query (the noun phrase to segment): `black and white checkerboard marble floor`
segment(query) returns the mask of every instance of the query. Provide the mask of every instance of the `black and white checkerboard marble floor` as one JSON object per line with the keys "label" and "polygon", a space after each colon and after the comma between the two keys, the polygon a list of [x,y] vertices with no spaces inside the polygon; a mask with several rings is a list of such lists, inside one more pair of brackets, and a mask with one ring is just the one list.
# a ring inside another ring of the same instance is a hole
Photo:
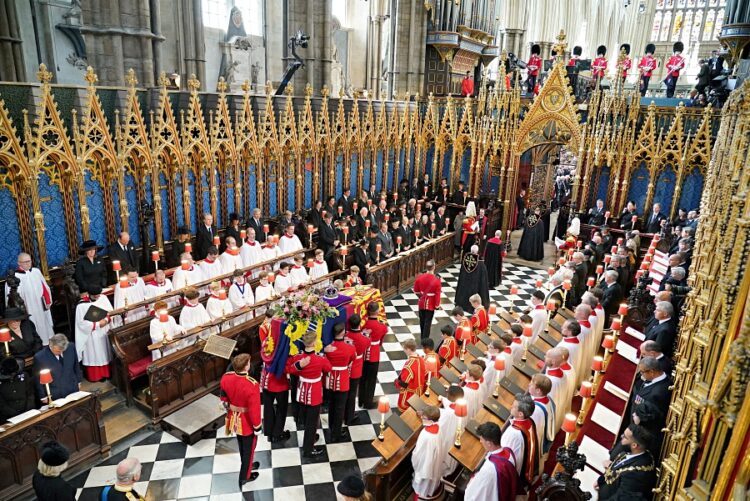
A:
{"label": "black and white checkerboard marble floor", "polygon": [[[264,501],[333,500],[339,498],[334,488],[344,476],[364,472],[377,462],[379,456],[370,443],[376,436],[379,420],[377,410],[359,412],[360,425],[348,427],[352,442],[328,444],[327,415],[320,417],[325,431],[317,444],[326,446],[325,458],[311,461],[301,457],[302,431],[296,431],[293,419],[287,418],[287,429],[293,432],[290,440],[284,444],[271,444],[262,436],[258,440],[254,459],[260,463],[259,479],[245,485],[241,494],[238,490],[237,479],[240,463],[236,439],[225,435],[223,428],[217,431],[215,438],[204,439],[190,447],[166,432],[157,432],[73,479],[73,486],[78,488],[78,500],[98,501],[102,485],[114,483],[116,464],[126,457],[136,457],[143,463],[141,479],[135,490],[150,500],[194,500],[227,501],[243,500]],[[417,297],[412,293],[406,293],[385,303],[390,332],[383,342],[376,395],[388,395],[393,409],[397,406],[398,395],[394,382],[407,359],[399,343],[419,335]],[[491,301],[505,309],[528,304],[537,278],[547,279],[544,271],[505,262],[503,284],[490,292]],[[433,338],[438,339],[439,327],[448,322],[459,274],[459,266],[453,265],[439,274],[443,280],[443,309],[436,311],[433,327]],[[508,292],[512,284],[518,286],[518,294],[511,297]]]}

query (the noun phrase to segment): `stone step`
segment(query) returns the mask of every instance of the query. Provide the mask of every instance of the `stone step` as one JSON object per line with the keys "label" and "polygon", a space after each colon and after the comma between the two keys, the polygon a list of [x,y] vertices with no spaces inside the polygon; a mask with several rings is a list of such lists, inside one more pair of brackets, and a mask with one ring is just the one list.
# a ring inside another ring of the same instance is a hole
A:
{"label": "stone step", "polygon": [[110,413],[122,406],[126,406],[126,401],[124,397],[118,392],[111,392],[102,397],[102,396],[99,397],[101,405],[102,412],[105,417]]}
{"label": "stone step", "polygon": [[147,415],[136,407],[129,407],[122,405],[114,408],[104,415],[104,420],[108,444],[113,447],[119,442],[135,434],[139,431],[144,429],[150,425],[150,420]]}

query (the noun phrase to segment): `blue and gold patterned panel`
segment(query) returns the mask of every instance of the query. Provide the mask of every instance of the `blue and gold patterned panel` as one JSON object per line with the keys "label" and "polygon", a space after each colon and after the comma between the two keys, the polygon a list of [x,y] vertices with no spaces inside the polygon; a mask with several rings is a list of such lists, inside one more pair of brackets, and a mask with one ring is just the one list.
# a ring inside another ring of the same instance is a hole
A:
{"label": "blue and gold patterned panel", "polygon": [[595,199],[589,200],[588,207],[594,207],[596,199],[600,199],[604,201],[606,208],[607,206],[607,200],[608,186],[610,178],[610,167],[606,165],[601,167],[599,171],[598,182],[598,188],[596,194]]}
{"label": "blue and gold patterned panel", "polygon": [[398,180],[399,184],[402,180],[407,178],[406,171],[406,151],[403,149],[399,149],[398,151],[399,165]]}
{"label": "blue and gold patterned panel", "polygon": [[[231,166],[227,166],[226,187],[227,199],[227,214],[235,213],[235,187],[234,170]],[[241,213],[242,212],[240,207],[236,212]]]}
{"label": "blue and gold patterned panel", "polygon": [[429,174],[430,178],[435,186],[439,185],[439,179],[435,179],[435,175],[433,171],[433,165],[435,153],[435,148],[433,143],[428,148],[426,152],[425,159],[425,172]]}
{"label": "blue and gold patterned panel", "polygon": [[99,182],[92,178],[92,173],[86,169],[84,178],[85,182],[86,202],[89,210],[90,228],[89,227],[90,238],[96,240],[99,245],[105,246],[108,244],[106,233],[106,224],[102,189]]}
{"label": "blue and gold patterned panel", "polygon": [[669,214],[672,205],[674,192],[676,185],[676,175],[672,166],[668,164],[659,175],[655,185],[654,198],[654,203],[660,203],[662,213]]}
{"label": "blue and gold patterned panel", "polygon": [[356,198],[358,197],[357,188],[357,180],[358,176],[359,162],[358,153],[352,153],[351,159],[350,176],[350,188],[352,196]]}
{"label": "blue and gold patterned panel", "polygon": [[[441,177],[444,177],[448,179],[450,185],[451,175],[450,171],[453,152],[453,148],[451,144],[446,150],[443,154],[443,160],[441,168]],[[454,190],[458,188],[457,186],[450,186],[451,190]]]}
{"label": "blue and gold patterned panel", "polygon": [[[214,224],[218,227],[224,226],[224,223],[221,218],[221,190],[226,188],[221,184],[221,177],[218,169],[213,169],[213,174],[215,178],[214,184],[217,188],[216,198],[217,200],[217,207],[216,214],[214,214]],[[207,212],[213,212],[211,209],[210,199],[211,201],[210,190],[208,192],[209,201],[208,205]]]}
{"label": "blue and gold patterned panel", "polygon": [[166,176],[163,172],[159,172],[159,192],[161,200],[162,228],[162,235],[164,241],[170,240],[173,233],[172,229],[170,228],[169,217],[169,204],[168,191],[169,187]]}
{"label": "blue and gold patterned panel", "polygon": [[376,187],[378,192],[382,191],[384,181],[383,177],[384,155],[384,150],[377,150],[376,155]]}
{"label": "blue and gold patterned panel", "polygon": [[637,206],[637,211],[640,215],[644,213],[644,207],[646,200],[649,181],[649,173],[647,168],[645,162],[642,162],[639,167],[632,172],[628,194],[628,200],[634,200]]}
{"label": "blue and gold patterned panel", "polygon": [[[0,189],[0,217],[3,222],[3,234],[0,240],[0,273],[4,277],[7,271],[16,268],[18,254],[22,251],[21,246],[19,229],[15,201],[11,192],[7,189]],[[37,254],[33,249],[25,249],[25,251],[32,255]],[[36,267],[39,263],[38,259],[34,259]]]}
{"label": "blue and gold patterned panel", "polygon": [[141,240],[138,222],[138,214],[137,191],[135,181],[132,175],[126,173],[124,176],[124,182],[126,194],[126,199],[128,207],[128,222],[130,237],[134,244],[135,245],[141,245]]}
{"label": "blue and gold patterned panel", "polygon": [[336,156],[336,166],[335,170],[336,174],[335,185],[335,191],[334,195],[337,200],[341,197],[343,193],[344,173],[344,158],[343,154],[339,153]]}
{"label": "blue and gold patterned panel", "polygon": [[[77,188],[73,190],[72,195],[74,207],[74,213],[78,216],[76,219],[77,224],[75,230],[77,242],[83,242],[82,232],[82,228],[80,224],[78,224],[80,221],[80,213],[81,215],[80,207],[81,205],[79,199],[78,192]],[[101,242],[97,242],[97,243],[101,245]]]}
{"label": "blue and gold patterned panel", "polygon": [[313,198],[319,198],[319,194],[313,195],[313,175],[312,171],[313,167],[313,157],[307,157],[304,159],[303,170],[305,184],[304,193],[304,206],[307,208],[312,207],[314,202]]}
{"label": "blue and gold patterned panel", "polygon": [[296,207],[296,200],[294,172],[291,161],[287,173],[286,180],[287,201],[287,205],[286,210],[294,211]]}
{"label": "blue and gold patterned panel", "polygon": [[464,151],[462,156],[460,180],[462,180],[466,183],[468,183],[470,178],[471,160],[471,149],[467,147]]}
{"label": "blue and gold patterned panel", "polygon": [[386,186],[383,188],[389,191],[393,186],[394,170],[396,154],[394,150],[387,146],[386,151],[388,168],[386,171],[386,180],[385,178]]}
{"label": "blue and gold patterned panel", "polygon": [[682,185],[682,189],[680,197],[679,207],[688,211],[692,210],[696,210],[700,208],[700,204],[704,183],[704,179],[698,167],[695,167],[690,173],[685,176]]}
{"label": "blue and gold patterned panel", "polygon": [[249,199],[249,205],[251,213],[246,215],[248,218],[252,216],[252,210],[257,207],[257,184],[256,167],[254,164],[250,164],[248,168],[247,185],[247,195]]}
{"label": "blue and gold patterned panel", "polygon": [[[148,203],[153,204],[153,198],[152,179],[151,175],[146,175],[143,179],[144,186],[145,198]],[[153,222],[149,227],[149,238],[152,245],[156,242],[155,231],[155,225]]]}
{"label": "blue and gold patterned panel", "polygon": [[[178,171],[175,174],[174,186],[175,186],[174,194],[175,196],[175,204],[176,220],[178,227],[185,225],[185,218],[183,200],[182,173]],[[174,230],[176,231],[176,227]]]}
{"label": "blue and gold patterned panel", "polygon": [[[207,169],[201,169],[200,174],[201,184],[203,192],[202,200],[199,201],[198,206],[198,216],[202,221],[202,214],[210,212],[210,190],[209,179]],[[215,220],[215,224],[217,224],[216,219]]]}
{"label": "blue and gold patterned panel", "polygon": [[112,193],[113,206],[114,212],[115,224],[116,234],[123,230],[122,226],[120,206],[120,195],[117,181],[113,181],[109,188]]}
{"label": "blue and gold patterned panel", "polygon": [[44,216],[44,222],[45,230],[44,234],[48,263],[50,267],[62,265],[67,260],[69,253],[67,238],[64,207],[61,193],[57,185],[50,183],[50,179],[47,173],[43,172],[39,174],[39,194],[41,202],[41,209]]}
{"label": "blue and gold patterned panel", "polygon": [[277,168],[276,161],[272,160],[269,163],[267,168],[269,173],[268,178],[269,182],[267,187],[268,193],[269,206],[266,212],[271,216],[278,214],[277,201],[277,191],[276,170]]}
{"label": "blue and gold patterned panel", "polygon": [[199,209],[196,196],[196,181],[194,172],[192,170],[188,170],[187,174],[188,178],[188,188],[190,199],[190,214],[188,215],[190,223],[190,227],[194,232],[198,225],[198,217]]}

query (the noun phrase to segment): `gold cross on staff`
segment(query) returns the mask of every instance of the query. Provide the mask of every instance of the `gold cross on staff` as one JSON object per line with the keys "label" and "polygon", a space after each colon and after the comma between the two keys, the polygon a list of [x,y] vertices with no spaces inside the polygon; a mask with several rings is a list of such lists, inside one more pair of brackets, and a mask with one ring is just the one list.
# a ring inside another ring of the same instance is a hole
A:
{"label": "gold cross on staff", "polygon": [[558,42],[554,45],[554,49],[558,58],[564,56],[565,51],[567,47],[567,41],[566,43],[567,36],[562,28],[556,38]]}

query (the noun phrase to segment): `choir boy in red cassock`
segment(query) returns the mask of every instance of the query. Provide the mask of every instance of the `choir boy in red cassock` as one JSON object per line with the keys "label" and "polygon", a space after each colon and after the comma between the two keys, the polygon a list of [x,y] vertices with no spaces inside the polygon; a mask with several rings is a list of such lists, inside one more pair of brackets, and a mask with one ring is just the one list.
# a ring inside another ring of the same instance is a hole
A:
{"label": "choir boy in red cassock", "polygon": [[476,343],[479,334],[487,334],[489,327],[489,314],[482,304],[482,297],[478,294],[474,294],[469,298],[470,302],[474,309],[474,313],[470,319],[470,324],[472,328],[472,342]]}
{"label": "choir boy in red cassock", "polygon": [[258,383],[248,375],[250,364],[250,354],[243,353],[233,358],[232,363],[233,370],[223,375],[220,382],[221,390],[221,399],[227,409],[226,424],[226,434],[236,433],[241,461],[241,465],[239,473],[239,483],[240,491],[245,483],[257,479],[260,473],[251,471],[259,467],[259,463],[253,461],[254,453],[258,435],[261,431],[260,392]]}
{"label": "choir boy in red cassock", "polygon": [[424,359],[417,354],[417,346],[415,340],[409,339],[402,344],[404,351],[408,358],[406,363],[401,371],[400,376],[395,382],[399,389],[398,408],[403,412],[409,407],[408,400],[414,395],[421,396],[424,392],[427,378]]}
{"label": "choir boy in red cassock", "polygon": [[452,326],[446,324],[441,328],[442,340],[438,348],[439,363],[442,365],[447,363],[459,354],[459,347],[454,335],[454,330]]}

